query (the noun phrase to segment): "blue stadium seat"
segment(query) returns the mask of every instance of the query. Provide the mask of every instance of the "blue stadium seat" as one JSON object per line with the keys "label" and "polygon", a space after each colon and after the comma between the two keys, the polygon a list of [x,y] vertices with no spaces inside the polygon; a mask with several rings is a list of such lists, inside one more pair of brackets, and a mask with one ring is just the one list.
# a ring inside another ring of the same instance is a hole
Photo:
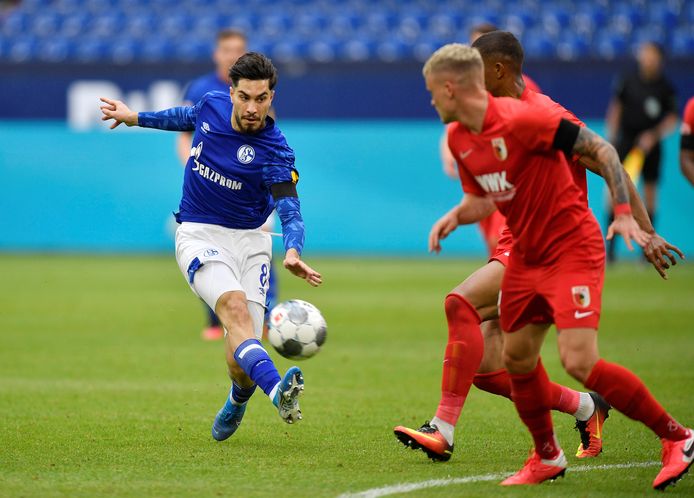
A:
{"label": "blue stadium seat", "polygon": [[14,39],[9,45],[7,49],[8,59],[13,62],[26,62],[36,58],[38,52],[36,39],[30,36],[22,36]]}
{"label": "blue stadium seat", "polygon": [[141,44],[136,40],[127,38],[121,38],[110,45],[109,49],[110,51],[110,60],[117,64],[126,64],[140,59],[142,56]]}
{"label": "blue stadium seat", "polygon": [[275,44],[270,53],[272,59],[284,63],[289,63],[302,60],[303,56],[307,51],[307,45],[295,39],[286,39]]}
{"label": "blue stadium seat", "polygon": [[376,55],[379,60],[385,62],[393,62],[405,59],[411,54],[411,47],[405,43],[395,39],[379,42],[376,47]]}
{"label": "blue stadium seat", "polygon": [[521,40],[524,48],[525,56],[528,59],[534,59],[553,58],[556,54],[556,39],[551,38],[542,28],[535,28],[526,32]]}
{"label": "blue stadium seat", "polygon": [[[186,49],[182,49],[183,56],[177,50],[177,46],[168,40],[160,38],[148,38],[142,42],[139,46],[141,60],[148,61],[157,61],[178,59],[187,60],[191,53],[195,51],[195,48],[192,49],[188,48],[189,42],[186,40],[179,40],[179,43],[185,45]],[[204,61],[209,60],[210,51],[200,56],[199,60]]]}
{"label": "blue stadium seat", "polygon": [[99,62],[107,59],[108,51],[108,43],[101,39],[92,37],[85,37],[76,41],[75,52],[75,57],[78,62]]}
{"label": "blue stadium seat", "polygon": [[653,2],[648,9],[648,21],[652,24],[658,25],[665,29],[672,29],[678,24],[678,12],[679,10],[674,2]]}
{"label": "blue stadium seat", "polygon": [[29,17],[26,13],[19,10],[16,10],[9,13],[5,18],[0,25],[0,33],[5,37],[10,38],[19,37],[27,33],[29,24]]}
{"label": "blue stadium seat", "polygon": [[308,44],[307,50],[308,59],[315,62],[331,62],[337,59],[340,43],[336,40],[324,39],[319,41],[315,41]]}
{"label": "blue stadium seat", "polygon": [[75,48],[74,44],[64,39],[54,39],[48,38],[41,42],[38,47],[38,58],[43,61],[54,63],[58,63],[63,62],[74,56]]}
{"label": "blue stadium seat", "polygon": [[620,57],[626,56],[628,47],[627,40],[618,34],[605,29],[597,35],[594,45],[594,55],[600,58],[611,60]]}
{"label": "blue stadium seat", "polygon": [[694,57],[694,30],[691,28],[684,28],[676,30],[672,33],[671,55],[679,57]]}
{"label": "blue stadium seat", "polygon": [[53,12],[44,12],[32,17],[29,30],[38,37],[55,37],[60,30],[62,22],[62,16]]}
{"label": "blue stadium seat", "polygon": [[353,39],[345,42],[339,49],[338,54],[340,60],[355,62],[365,61],[375,57],[376,50],[376,46],[375,42],[359,39]]}
{"label": "blue stadium seat", "polygon": [[564,31],[556,46],[556,52],[559,59],[566,60],[577,60],[590,54],[590,47],[587,39],[571,31]]}
{"label": "blue stadium seat", "polygon": [[[213,41],[207,35],[205,38],[197,39],[186,38],[179,41],[175,48],[175,53],[176,59],[188,62],[197,62],[209,60],[210,56],[214,49]],[[172,55],[172,51],[168,42],[165,44],[153,47],[149,52],[150,56],[161,53],[160,58],[167,58]]]}
{"label": "blue stadium seat", "polygon": [[154,15],[150,13],[138,12],[137,14],[131,15],[125,23],[124,30],[125,35],[132,38],[141,39],[149,38],[157,31],[158,27],[157,20]]}

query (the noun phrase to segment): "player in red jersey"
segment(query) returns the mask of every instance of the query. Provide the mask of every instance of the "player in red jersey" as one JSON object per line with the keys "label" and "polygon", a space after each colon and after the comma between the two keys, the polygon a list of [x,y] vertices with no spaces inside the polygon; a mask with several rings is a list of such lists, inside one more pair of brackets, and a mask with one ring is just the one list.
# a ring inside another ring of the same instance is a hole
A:
{"label": "player in red jersey", "polygon": [[[503,236],[501,231],[506,222],[502,214],[495,210],[494,212],[482,220],[478,223],[480,231],[485,242],[490,256],[495,254],[499,240]],[[452,155],[447,143],[447,130],[443,135],[440,142],[440,155],[444,173],[450,177],[456,179],[458,178],[458,172],[455,158]],[[470,32],[470,42],[471,44],[484,35],[493,32],[498,31],[498,27],[490,23],[482,23],[474,26]],[[536,82],[526,75],[522,74],[523,81],[526,87],[538,93],[542,93]],[[485,323],[485,328],[498,328],[498,324],[490,321]]]}
{"label": "player in red jersey", "polygon": [[[476,366],[469,353],[458,361],[448,357],[443,368],[442,396],[436,417],[417,430],[401,426],[395,427],[395,434],[406,445],[416,449],[420,448],[434,460],[447,460],[451,455],[453,444],[453,433],[471,383],[485,391],[510,398],[511,388],[508,372],[504,369],[501,352],[503,346],[502,335],[497,327],[483,327],[489,320],[497,318],[497,299],[502,278],[512,249],[513,239],[508,227],[504,227],[496,252],[485,266],[476,271],[452,292],[458,299],[447,301],[447,308],[460,300],[466,303],[468,319],[460,326],[449,323],[449,344],[464,342],[471,346],[475,341],[468,339],[482,333],[484,340],[483,356],[480,364]],[[486,88],[494,96],[508,96],[546,107],[552,112],[559,112],[576,124],[583,125],[574,115],[547,97],[533,92],[524,86],[522,78],[523,49],[512,33],[497,31],[481,37],[472,45],[480,51],[484,63]],[[602,450],[602,424],[607,416],[608,408],[602,399],[595,394],[581,393],[557,384],[552,384],[553,400],[552,408],[575,416],[581,439],[576,455],[581,458],[598,456]],[[666,257],[675,258],[668,254],[669,249],[681,255],[680,251],[656,234],[634,185],[629,181],[631,205],[640,228],[653,235],[645,251],[656,269],[665,278],[668,265]],[[458,226],[457,211],[461,207],[457,206],[433,226],[430,236],[430,249],[439,251],[441,241]],[[599,167],[584,158],[575,158],[588,164],[582,165],[575,161],[570,162],[573,178],[581,190],[582,202],[587,203],[586,167],[600,175]],[[474,311],[479,315],[480,324],[475,322]]]}
{"label": "player in red jersey", "polygon": [[681,170],[683,174],[694,187],[694,97],[690,97],[685,107],[683,119],[681,127],[680,162]]}
{"label": "player in red jersey", "polygon": [[506,332],[503,355],[512,383],[511,395],[520,417],[532,434],[536,450],[518,473],[503,481],[504,485],[535,484],[563,475],[568,463],[554,435],[549,409],[551,405],[551,386],[538,355],[550,324],[557,324],[559,353],[566,371],[589,388],[601,394],[612,406],[633,419],[641,421],[661,438],[663,447],[662,468],[652,485],[660,490],[682,477],[694,461],[694,431],[681,425],[663,409],[636,375],[622,367],[599,358],[597,336],[604,271],[604,246],[599,225],[581,198],[581,191],[574,182],[564,154],[586,156],[598,164],[612,194],[616,216],[606,236],[622,235],[630,249],[633,241],[644,246],[650,236],[641,230],[631,213],[626,176],[613,147],[589,129],[564,120],[561,112],[507,98],[493,98],[484,88],[484,66],[478,51],[465,45],[453,44],[441,48],[426,62],[423,72],[436,109],[444,123],[457,122],[448,140],[455,155],[467,154],[459,162],[462,183],[468,200],[464,215],[475,221],[497,208],[505,215],[515,241],[502,284],[499,304],[502,329]]}

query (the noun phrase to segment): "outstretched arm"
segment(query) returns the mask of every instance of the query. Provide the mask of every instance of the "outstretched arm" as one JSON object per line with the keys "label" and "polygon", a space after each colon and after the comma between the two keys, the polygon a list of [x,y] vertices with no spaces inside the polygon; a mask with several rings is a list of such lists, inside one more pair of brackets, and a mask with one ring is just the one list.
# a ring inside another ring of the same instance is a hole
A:
{"label": "outstretched arm", "polygon": [[105,103],[100,108],[103,114],[102,120],[107,121],[113,119],[114,121],[110,128],[113,129],[123,123],[130,127],[136,126],[161,129],[175,131],[191,131],[195,129],[195,124],[197,116],[197,106],[189,107],[177,107],[155,112],[139,112],[132,111],[124,102],[101,97],[100,100]]}
{"label": "outstretched arm", "polygon": [[[630,205],[634,218],[642,230],[651,236],[644,249],[644,254],[662,278],[667,279],[667,275],[666,270],[672,265],[676,265],[676,258],[672,253],[678,254],[680,258],[684,258],[682,251],[677,247],[671,244],[665,239],[658,234],[653,226],[647,211],[635,186],[631,179],[626,175],[626,182],[629,192],[629,197]],[[580,157],[579,162],[587,169],[598,175],[602,176],[601,169],[598,163],[592,159],[587,157]]]}
{"label": "outstretched arm", "polygon": [[300,211],[300,205],[296,189],[296,185],[292,182],[284,182],[272,185],[271,192],[275,201],[275,207],[281,222],[285,252],[284,267],[296,276],[302,278],[315,287],[322,283],[322,276],[301,260],[300,255],[304,245],[305,232],[303,220]]}
{"label": "outstretched arm", "polygon": [[608,229],[607,240],[611,239],[616,234],[620,234],[624,238],[628,248],[633,251],[631,240],[635,241],[641,246],[645,246],[649,239],[649,235],[639,228],[631,212],[629,190],[627,184],[628,179],[614,147],[587,127],[580,127],[566,120],[562,119],[555,136],[555,147],[571,155],[585,156],[594,161],[599,165],[601,175],[605,180],[611,192],[614,207],[615,219]]}
{"label": "outstretched arm", "polygon": [[496,207],[492,201],[486,198],[467,193],[463,198],[461,202],[450,210],[433,225],[429,235],[428,248],[429,252],[434,252],[438,254],[441,250],[440,242],[444,239],[460,225],[476,223],[490,215],[495,211]]}

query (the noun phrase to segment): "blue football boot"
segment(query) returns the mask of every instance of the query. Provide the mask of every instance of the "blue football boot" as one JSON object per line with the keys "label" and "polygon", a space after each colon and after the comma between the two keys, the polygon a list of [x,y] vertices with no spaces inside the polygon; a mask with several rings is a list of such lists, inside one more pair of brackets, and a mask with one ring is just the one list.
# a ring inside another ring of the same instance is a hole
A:
{"label": "blue football boot", "polygon": [[226,402],[216,416],[211,430],[213,438],[218,441],[224,441],[234,434],[240,425],[245,412],[247,403],[240,405],[232,404],[228,396]]}
{"label": "blue football boot", "polygon": [[272,403],[278,408],[278,412],[281,417],[286,423],[291,424],[302,419],[301,411],[299,407],[298,398],[304,388],[304,381],[302,373],[298,367],[294,366],[289,369],[281,380]]}

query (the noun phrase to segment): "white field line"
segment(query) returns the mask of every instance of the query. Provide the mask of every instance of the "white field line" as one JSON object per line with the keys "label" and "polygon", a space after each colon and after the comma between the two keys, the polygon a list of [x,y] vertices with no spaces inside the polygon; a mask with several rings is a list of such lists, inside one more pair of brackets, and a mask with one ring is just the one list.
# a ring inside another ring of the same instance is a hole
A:
{"label": "white field line", "polygon": [[[376,498],[396,494],[402,494],[423,489],[470,483],[501,480],[514,472],[506,472],[455,478],[435,479],[410,483],[403,483],[390,486],[375,488],[360,492],[342,494],[337,498]],[[651,467],[660,465],[660,462],[654,461],[648,462],[640,462],[621,464],[591,465],[585,465],[567,468],[567,473],[580,472],[586,472],[598,470],[626,469]]]}

